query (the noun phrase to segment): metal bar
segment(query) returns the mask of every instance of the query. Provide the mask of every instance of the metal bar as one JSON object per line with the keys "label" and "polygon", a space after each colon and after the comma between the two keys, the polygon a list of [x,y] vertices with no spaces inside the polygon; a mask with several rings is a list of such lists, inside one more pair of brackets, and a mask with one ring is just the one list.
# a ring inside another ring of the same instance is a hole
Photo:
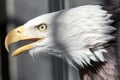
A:
{"label": "metal bar", "polygon": [[[67,75],[68,77],[67,72],[68,72],[67,69],[67,65],[63,60],[56,57],[52,57],[52,62],[53,76],[53,80],[68,80],[68,78]],[[49,2],[49,12],[52,12],[64,9],[65,5],[64,7],[64,0],[49,0],[48,4]],[[57,17],[58,18],[59,18],[59,15],[57,16],[52,20],[55,21]],[[62,15],[62,14],[61,13],[61,15]],[[57,25],[56,24],[56,26],[57,26]]]}
{"label": "metal bar", "polygon": [[0,10],[1,10],[0,14],[1,12],[0,17],[1,21],[0,19],[0,24],[1,30],[0,28],[1,32],[0,30],[1,34],[0,32],[1,36],[0,35],[1,39],[1,46],[2,44],[1,49],[1,69],[2,73],[1,71],[2,76],[2,80],[9,80],[9,68],[8,55],[6,50],[4,46],[4,41],[6,34],[7,18],[6,17],[6,4],[5,0],[0,0]]}

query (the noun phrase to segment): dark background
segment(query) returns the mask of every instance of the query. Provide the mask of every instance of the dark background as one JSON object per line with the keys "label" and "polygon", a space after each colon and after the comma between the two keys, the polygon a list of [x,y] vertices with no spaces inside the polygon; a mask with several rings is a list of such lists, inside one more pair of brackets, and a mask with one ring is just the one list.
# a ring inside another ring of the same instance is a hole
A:
{"label": "dark background", "polygon": [[[8,54],[4,46],[4,40],[7,33],[9,31],[14,28],[23,24],[29,20],[42,14],[55,11],[62,10],[62,9],[74,7],[87,4],[113,4],[120,5],[120,1],[118,0],[0,0],[0,40],[0,48],[1,52],[0,61],[0,80],[79,80],[78,72],[70,66],[69,66],[63,61],[62,60],[55,57],[47,56],[43,56],[39,59],[39,63],[38,63],[35,61],[33,59],[30,55],[25,54],[14,58],[10,56],[12,55],[10,54]],[[118,55],[118,59],[120,55],[120,49],[118,49],[117,53],[119,53]],[[120,48],[119,46],[117,47]]]}

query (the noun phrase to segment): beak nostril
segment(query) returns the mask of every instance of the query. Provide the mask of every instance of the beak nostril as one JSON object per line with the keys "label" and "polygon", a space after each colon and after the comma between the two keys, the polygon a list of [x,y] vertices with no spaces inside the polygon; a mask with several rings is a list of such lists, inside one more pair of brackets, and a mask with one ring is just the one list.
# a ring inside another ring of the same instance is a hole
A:
{"label": "beak nostril", "polygon": [[19,33],[21,33],[21,31],[16,31]]}

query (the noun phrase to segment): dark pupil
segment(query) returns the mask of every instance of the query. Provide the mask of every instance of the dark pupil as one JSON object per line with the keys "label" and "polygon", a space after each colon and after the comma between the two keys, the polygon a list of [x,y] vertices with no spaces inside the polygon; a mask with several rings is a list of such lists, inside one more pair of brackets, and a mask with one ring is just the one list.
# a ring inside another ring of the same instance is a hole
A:
{"label": "dark pupil", "polygon": [[41,26],[41,29],[44,29],[44,26]]}

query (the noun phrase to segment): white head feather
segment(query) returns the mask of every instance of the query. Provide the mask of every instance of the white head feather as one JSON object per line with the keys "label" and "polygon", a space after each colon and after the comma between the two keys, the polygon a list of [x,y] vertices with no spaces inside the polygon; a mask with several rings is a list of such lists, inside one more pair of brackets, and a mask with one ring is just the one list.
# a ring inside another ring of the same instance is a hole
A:
{"label": "white head feather", "polygon": [[[34,55],[44,53],[52,54],[56,55],[60,54],[66,58],[68,62],[74,66],[73,61],[78,64],[78,65],[83,66],[83,64],[90,64],[90,60],[96,61],[99,59],[100,61],[104,61],[105,60],[102,54],[104,52],[106,52],[103,45],[107,43],[112,39],[115,38],[112,36],[108,34],[115,30],[116,29],[109,25],[113,22],[110,18],[112,15],[108,13],[104,10],[102,10],[102,6],[96,5],[84,5],[86,6],[82,6],[74,8],[68,10],[64,10],[47,14],[43,15],[29,21],[24,25],[26,30],[28,30],[29,32],[25,31],[27,32],[24,34],[28,35],[41,36],[41,35],[45,37],[45,38],[46,39],[39,43],[37,43],[33,46],[37,46],[33,49],[32,49],[29,51],[31,55]],[[40,23],[45,23],[48,27],[48,29],[44,32],[40,32],[34,29],[36,28],[33,28],[37,25],[42,24]],[[94,52],[94,53],[89,50],[92,48],[96,48],[97,46],[98,50]]]}

